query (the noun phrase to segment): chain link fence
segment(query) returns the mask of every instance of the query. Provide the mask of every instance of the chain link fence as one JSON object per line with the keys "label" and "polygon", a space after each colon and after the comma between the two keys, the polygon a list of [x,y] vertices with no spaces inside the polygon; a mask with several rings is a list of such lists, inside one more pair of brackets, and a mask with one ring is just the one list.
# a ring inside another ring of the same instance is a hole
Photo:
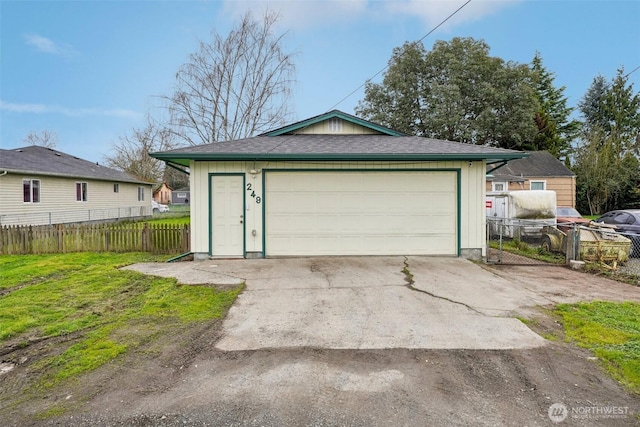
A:
{"label": "chain link fence", "polygon": [[131,219],[152,216],[151,205],[147,206],[137,206],[97,209],[87,209],[68,211],[58,211],[15,214],[8,214],[0,215],[0,226],[17,225],[48,225],[68,223],[75,223]]}
{"label": "chain link fence", "polygon": [[123,220],[131,220],[133,221],[147,219],[151,217],[156,218],[168,218],[190,216],[190,205],[171,205],[168,212],[153,212],[151,206],[137,206],[97,209],[87,209],[68,211],[60,211],[42,212],[22,214],[0,214],[0,226],[31,226],[77,223],[104,222],[115,222]]}
{"label": "chain link fence", "polygon": [[591,222],[587,225],[569,224],[548,224],[543,221],[500,218],[487,218],[487,262],[491,263],[528,265],[545,264],[550,256],[557,262],[569,263],[570,259],[598,265],[605,269],[640,277],[640,234],[618,232],[612,227]]}
{"label": "chain link fence", "polygon": [[536,257],[544,252],[541,246],[542,235],[543,228],[551,225],[554,221],[531,221],[506,218],[491,217],[487,219],[487,253],[486,262],[491,263],[517,265],[546,265],[547,262]]}

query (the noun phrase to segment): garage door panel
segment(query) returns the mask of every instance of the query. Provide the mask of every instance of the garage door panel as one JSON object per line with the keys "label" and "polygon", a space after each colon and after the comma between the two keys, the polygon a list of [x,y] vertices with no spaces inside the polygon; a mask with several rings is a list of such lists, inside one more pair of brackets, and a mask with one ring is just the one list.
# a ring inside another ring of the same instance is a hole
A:
{"label": "garage door panel", "polygon": [[426,171],[398,172],[381,171],[371,172],[346,172],[342,171],[320,172],[267,172],[265,180],[265,231],[266,255],[336,255],[457,254],[457,181],[455,172]]}

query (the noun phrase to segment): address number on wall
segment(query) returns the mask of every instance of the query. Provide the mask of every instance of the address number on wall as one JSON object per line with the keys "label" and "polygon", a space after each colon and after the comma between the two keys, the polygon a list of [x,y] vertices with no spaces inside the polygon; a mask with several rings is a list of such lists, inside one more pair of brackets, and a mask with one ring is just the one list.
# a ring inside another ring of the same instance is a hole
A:
{"label": "address number on wall", "polygon": [[256,203],[259,204],[261,203],[261,197],[257,195],[256,194],[254,190],[252,188],[252,184],[247,182],[246,187],[247,192],[249,192],[251,197],[255,199]]}

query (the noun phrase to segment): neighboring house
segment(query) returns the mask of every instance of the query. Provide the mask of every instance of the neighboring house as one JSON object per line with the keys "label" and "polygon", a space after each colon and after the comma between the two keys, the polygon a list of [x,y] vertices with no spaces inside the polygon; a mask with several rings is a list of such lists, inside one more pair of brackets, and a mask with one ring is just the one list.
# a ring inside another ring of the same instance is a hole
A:
{"label": "neighboring house", "polygon": [[190,196],[190,188],[188,187],[182,187],[182,188],[174,190],[172,193],[172,204],[177,205],[185,205],[189,204]]}
{"label": "neighboring house", "polygon": [[172,200],[172,188],[165,182],[164,182],[158,186],[153,191],[153,198],[157,203],[166,204],[170,204]]}
{"label": "neighboring house", "polygon": [[0,225],[36,225],[108,220],[146,216],[151,214],[151,184],[137,179],[125,173],[48,148],[37,146],[30,146],[11,150],[0,149]]}
{"label": "neighboring house", "polygon": [[479,258],[485,254],[485,161],[511,160],[527,156],[521,152],[407,135],[335,110],[251,138],[182,148],[150,154],[155,158],[190,169],[192,245],[195,259],[210,257],[254,257],[344,255],[446,255]]}
{"label": "neighboring house", "polygon": [[546,151],[533,151],[528,153],[530,157],[509,161],[506,165],[496,168],[496,164],[487,164],[486,191],[535,190],[552,190],[556,192],[558,206],[575,207],[576,199],[576,175],[550,153]]}

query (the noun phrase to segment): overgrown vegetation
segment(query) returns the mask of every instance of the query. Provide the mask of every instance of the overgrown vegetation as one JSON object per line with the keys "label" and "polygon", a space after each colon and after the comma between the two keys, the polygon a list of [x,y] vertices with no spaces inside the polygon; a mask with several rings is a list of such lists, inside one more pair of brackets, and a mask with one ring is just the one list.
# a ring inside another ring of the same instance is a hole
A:
{"label": "overgrown vegetation", "polygon": [[580,346],[591,350],[602,362],[609,373],[632,391],[640,394],[640,303],[632,302],[615,303],[611,302],[595,301],[597,302],[570,304],[559,304],[553,312],[562,319],[566,338]]}
{"label": "overgrown vegetation", "polygon": [[241,287],[230,291],[218,291],[210,287],[179,285],[175,279],[154,277],[117,268],[134,263],[148,261],[162,261],[161,257],[140,253],[117,254],[111,253],[74,253],[74,254],[27,256],[5,256],[0,258],[1,283],[0,288],[0,348],[6,352],[5,360],[11,360],[11,349],[28,347],[31,343],[68,336],[69,340],[61,344],[67,346],[61,353],[38,359],[31,368],[37,379],[31,384],[34,389],[45,389],[90,371],[149,340],[163,329],[222,317],[240,292]]}
{"label": "overgrown vegetation", "polygon": [[186,225],[190,224],[190,216],[186,216],[172,217],[158,217],[151,220],[145,221],[146,222],[156,224],[179,225]]}
{"label": "overgrown vegetation", "polygon": [[[555,264],[564,264],[565,260],[564,256],[560,254],[546,252],[545,250],[540,247],[534,247],[518,239],[511,240],[506,240],[502,241],[502,249],[509,252],[519,255]],[[490,247],[495,249],[499,248],[499,243],[495,241],[491,241],[489,245]]]}
{"label": "overgrown vegetation", "polygon": [[[537,246],[532,246],[518,239],[504,240],[502,243],[502,249],[508,252],[530,258],[535,259],[554,264],[564,264],[566,261],[564,255],[556,253],[550,253]],[[606,264],[600,263],[594,263],[588,262],[586,265],[586,271],[592,274],[601,275],[611,279],[636,286],[640,286],[640,277],[635,274],[624,273],[618,270],[614,270]],[[499,248],[499,243],[492,240],[489,244],[490,247],[495,249]]]}

